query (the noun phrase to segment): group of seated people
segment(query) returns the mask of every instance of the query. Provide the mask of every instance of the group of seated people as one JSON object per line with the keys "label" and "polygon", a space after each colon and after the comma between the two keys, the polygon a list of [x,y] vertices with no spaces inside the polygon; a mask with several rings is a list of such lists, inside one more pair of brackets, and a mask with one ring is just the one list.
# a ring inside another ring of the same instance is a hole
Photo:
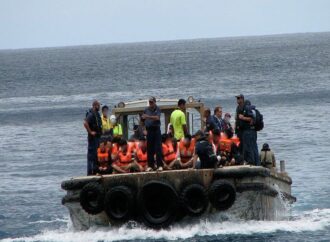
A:
{"label": "group of seated people", "polygon": [[[132,138],[128,141],[121,137],[118,136],[113,138],[102,141],[97,152],[98,170],[97,174],[113,174],[135,172],[145,172],[148,166],[147,145],[146,138],[142,136],[138,139],[134,139]],[[198,164],[200,161],[195,148],[197,142],[202,138],[197,135],[190,136],[188,133],[185,137],[178,141],[170,134],[162,134],[162,160],[164,170],[198,168]],[[238,165],[243,163],[238,149],[239,141],[236,137],[229,138],[218,130],[206,133],[200,131],[196,133],[202,134],[204,140],[206,140],[208,144],[212,146],[213,153],[217,159],[215,167]]]}

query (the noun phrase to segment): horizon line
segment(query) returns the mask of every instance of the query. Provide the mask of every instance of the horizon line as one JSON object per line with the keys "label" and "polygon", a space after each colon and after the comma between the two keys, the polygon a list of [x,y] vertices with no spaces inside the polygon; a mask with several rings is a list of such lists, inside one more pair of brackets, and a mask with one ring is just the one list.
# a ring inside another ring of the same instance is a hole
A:
{"label": "horizon line", "polygon": [[275,36],[292,35],[313,34],[330,33],[330,31],[317,31],[313,32],[293,32],[283,33],[267,34],[245,35],[221,36],[223,37],[208,37],[194,38],[172,39],[157,40],[135,41],[111,42],[104,43],[86,44],[69,45],[47,46],[34,47],[12,48],[8,48],[0,49],[0,51],[11,51],[28,50],[49,49],[66,48],[87,47],[95,46],[110,45],[140,44],[144,43],[167,42],[184,41],[195,40],[218,39],[240,38],[265,37]]}

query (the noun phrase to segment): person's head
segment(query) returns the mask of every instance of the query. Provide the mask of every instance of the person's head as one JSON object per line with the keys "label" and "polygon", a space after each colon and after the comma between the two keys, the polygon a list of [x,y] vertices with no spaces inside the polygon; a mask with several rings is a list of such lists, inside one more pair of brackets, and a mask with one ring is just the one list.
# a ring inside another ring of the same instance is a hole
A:
{"label": "person's head", "polygon": [[169,135],[165,133],[161,135],[161,139],[162,143],[167,143],[169,136]]}
{"label": "person's head", "polygon": [[209,108],[206,108],[204,111],[204,117],[207,118],[211,115],[211,112]]}
{"label": "person's head", "polygon": [[250,100],[245,100],[244,103],[244,105],[249,106],[251,106],[251,104]]}
{"label": "person's head", "polygon": [[120,144],[118,143],[122,140],[121,139],[120,137],[113,137],[112,142],[114,144]]}
{"label": "person's head", "polygon": [[220,106],[216,106],[218,107],[215,107],[214,111],[214,115],[218,118],[222,118],[222,107]]}
{"label": "person's head", "polygon": [[236,96],[237,102],[238,105],[241,106],[244,104],[244,95],[242,94],[240,94]]}
{"label": "person's head", "polygon": [[196,140],[201,140],[199,139],[205,138],[204,132],[200,130],[198,130],[194,135],[194,136]]}
{"label": "person's head", "polygon": [[115,125],[117,123],[117,119],[115,115],[111,115],[110,118],[110,120],[111,124]]}
{"label": "person's head", "polygon": [[128,145],[126,140],[125,139],[121,139],[118,144],[122,151],[125,152],[127,151]]}
{"label": "person's head", "polygon": [[220,141],[221,133],[219,129],[214,129],[216,130],[213,130],[212,138],[214,143],[218,143]]}
{"label": "person's head", "polygon": [[269,143],[264,143],[262,147],[262,151],[269,151],[270,149],[270,148],[268,144]]}
{"label": "person's head", "polygon": [[186,101],[183,99],[179,99],[178,103],[178,107],[182,110],[185,110]]}
{"label": "person's head", "polygon": [[184,146],[189,147],[191,143],[192,137],[190,134],[186,134],[183,140],[183,142]]}
{"label": "person's head", "polygon": [[102,108],[102,113],[104,117],[107,117],[109,109],[108,106],[104,105]]}
{"label": "person's head", "polygon": [[100,105],[99,101],[95,100],[94,100],[92,104],[92,107],[94,111],[98,112],[100,109]]}
{"label": "person's head", "polygon": [[152,97],[149,98],[149,107],[153,109],[156,107],[156,98],[152,96]]}
{"label": "person's head", "polygon": [[147,142],[145,137],[140,137],[139,142],[139,146],[144,152],[147,148]]}
{"label": "person's head", "polygon": [[229,113],[226,113],[224,117],[225,121],[230,122],[231,116]]}

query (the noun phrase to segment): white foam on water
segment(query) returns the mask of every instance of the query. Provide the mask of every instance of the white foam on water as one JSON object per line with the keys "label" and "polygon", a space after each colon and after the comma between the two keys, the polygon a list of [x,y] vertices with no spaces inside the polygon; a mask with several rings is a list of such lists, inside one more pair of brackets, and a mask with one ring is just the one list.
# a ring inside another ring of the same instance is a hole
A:
{"label": "white foam on water", "polygon": [[173,226],[169,229],[156,231],[151,229],[148,229],[143,226],[139,225],[132,226],[132,224],[125,225],[117,228],[92,228],[87,231],[73,231],[69,222],[68,228],[56,230],[48,230],[34,236],[30,237],[12,238],[4,239],[3,242],[21,242],[46,241],[53,242],[57,241],[66,242],[82,242],[105,241],[131,240],[142,239],[154,239],[177,240],[187,239],[196,236],[229,235],[241,235],[264,234],[273,233],[278,231],[291,232],[297,232],[325,230],[330,226],[330,209],[316,209],[304,213],[294,217],[290,220],[282,221],[246,221],[238,220],[218,221],[222,219],[217,215],[209,219],[203,219],[190,223],[185,223]]}

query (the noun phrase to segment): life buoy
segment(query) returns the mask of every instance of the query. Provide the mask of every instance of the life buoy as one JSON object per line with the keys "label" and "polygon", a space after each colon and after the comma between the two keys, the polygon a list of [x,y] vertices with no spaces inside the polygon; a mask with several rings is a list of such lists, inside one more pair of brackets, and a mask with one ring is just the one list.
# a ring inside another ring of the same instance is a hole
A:
{"label": "life buoy", "polygon": [[191,139],[191,142],[189,147],[186,147],[184,144],[184,140],[182,139],[179,144],[179,148],[180,156],[182,163],[185,163],[189,161],[193,156],[195,148],[195,139]]}
{"label": "life buoy", "polygon": [[199,216],[205,212],[207,208],[209,203],[208,196],[206,190],[202,185],[198,184],[190,184],[183,189],[181,193],[180,198],[181,207],[185,210],[188,215],[195,216]]}
{"label": "life buoy", "polygon": [[86,184],[82,189],[80,193],[80,203],[83,209],[89,214],[95,215],[103,211],[104,207],[104,190],[103,186],[98,183],[94,182],[93,182]]}
{"label": "life buoy", "polygon": [[175,190],[168,182],[162,181],[151,181],[143,185],[138,197],[138,210],[140,213],[139,217],[146,226],[158,229],[167,227],[175,221],[177,214],[179,202],[178,196]]}
{"label": "life buoy", "polygon": [[222,180],[215,180],[210,187],[209,192],[209,199],[212,206],[221,211],[229,208],[234,204],[236,197],[236,191],[234,186],[230,183],[226,181]]}
{"label": "life buoy", "polygon": [[113,187],[106,193],[105,198],[105,211],[110,218],[117,221],[124,222],[131,218],[135,210],[135,197],[133,192],[129,187],[122,185]]}
{"label": "life buoy", "polygon": [[168,164],[177,158],[175,157],[177,156],[173,146],[171,143],[164,144],[163,142],[162,146],[163,158],[165,162],[166,163]]}

